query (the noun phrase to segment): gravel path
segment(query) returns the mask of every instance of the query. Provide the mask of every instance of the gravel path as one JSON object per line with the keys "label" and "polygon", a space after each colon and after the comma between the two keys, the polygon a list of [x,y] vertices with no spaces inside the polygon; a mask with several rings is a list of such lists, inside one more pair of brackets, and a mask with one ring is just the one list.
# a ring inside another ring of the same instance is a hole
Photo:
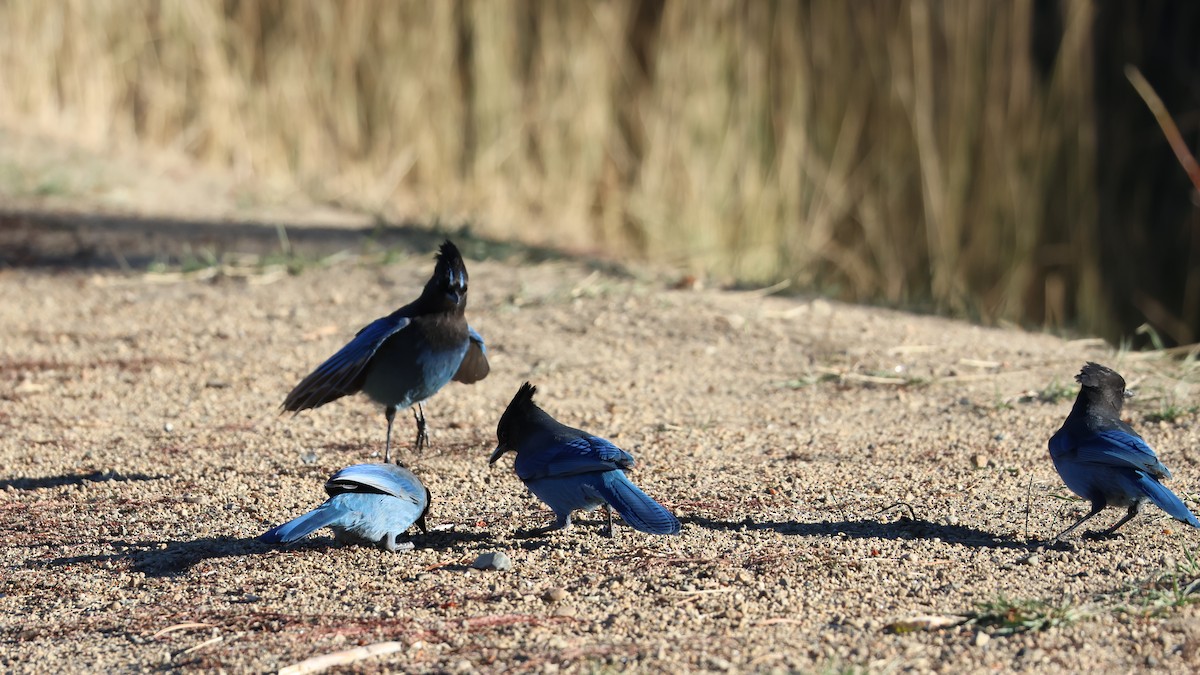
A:
{"label": "gravel path", "polygon": [[[467,672],[904,671],[1187,671],[1200,667],[1200,611],[1180,589],[1200,575],[1189,558],[1200,536],[1150,508],[1115,538],[1052,551],[1039,544],[1087,510],[1068,496],[1049,460],[1045,442],[1071,408],[1075,374],[1086,359],[1115,366],[1140,393],[1126,413],[1177,476],[1170,484],[1196,510],[1200,476],[1193,369],[1165,359],[1114,353],[1102,344],[823,301],[710,290],[675,290],[655,274],[611,275],[577,262],[471,261],[470,321],[489,341],[493,373],[473,387],[452,383],[426,405],[433,446],[417,455],[409,447],[411,418],[398,415],[401,457],[432,489],[431,531],[407,554],[335,545],[327,530],[288,550],[261,545],[257,534],[320,503],[324,479],[343,466],[379,458],[385,437],[382,410],[359,396],[290,418],[277,410],[292,385],[367,322],[414,298],[433,265],[424,252],[387,263],[350,259],[298,273],[153,275],[81,270],[0,269],[0,665],[8,672],[149,670],[267,671],[353,647],[396,641],[350,667],[357,671]],[[652,537],[620,525],[614,540],[601,537],[599,517],[582,516],[571,530],[522,540],[518,534],[553,519],[513,476],[510,457],[488,467],[497,417],[525,379],[539,385],[539,403],[560,420],[609,438],[639,459],[633,479],[684,521],[679,537]],[[995,619],[925,630],[917,616],[967,616],[1000,601]],[[514,568],[500,573],[469,568],[485,552],[506,552]]]}

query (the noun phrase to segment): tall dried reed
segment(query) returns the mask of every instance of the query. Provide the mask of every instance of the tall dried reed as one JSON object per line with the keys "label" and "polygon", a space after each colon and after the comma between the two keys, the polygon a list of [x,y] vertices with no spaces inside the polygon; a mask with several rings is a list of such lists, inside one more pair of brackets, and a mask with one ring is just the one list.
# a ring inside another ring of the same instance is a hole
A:
{"label": "tall dried reed", "polygon": [[913,305],[990,320],[1102,326],[1090,240],[1093,217],[1090,1],[1064,1],[1064,37],[1048,71],[1031,58],[1032,0],[985,2],[914,0],[774,2],[591,2],[368,0],[146,2],[139,0],[13,0],[0,5],[0,123],[36,126],[95,143],[132,141],[172,147],[247,173],[288,177],[319,196],[404,218],[469,220],[482,234],[641,255],[752,284],[788,278],[847,299]]}

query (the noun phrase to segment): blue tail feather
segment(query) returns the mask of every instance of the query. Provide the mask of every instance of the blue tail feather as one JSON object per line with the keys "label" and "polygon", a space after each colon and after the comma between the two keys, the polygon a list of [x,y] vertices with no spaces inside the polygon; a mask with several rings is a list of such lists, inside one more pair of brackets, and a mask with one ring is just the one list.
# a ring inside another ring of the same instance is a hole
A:
{"label": "blue tail feather", "polygon": [[340,509],[332,506],[328,502],[320,507],[272,529],[260,536],[260,540],[269,543],[291,543],[303,538],[314,532],[337,522],[343,514]]}
{"label": "blue tail feather", "polygon": [[676,534],[680,532],[681,526],[677,518],[664,507],[637,487],[620,471],[606,472],[603,480],[594,486],[600,497],[619,513],[625,522],[637,530],[651,534]]}
{"label": "blue tail feather", "polygon": [[1173,492],[1148,475],[1139,472],[1136,480],[1140,488],[1158,507],[1171,516],[1196,528],[1200,528],[1200,521]]}

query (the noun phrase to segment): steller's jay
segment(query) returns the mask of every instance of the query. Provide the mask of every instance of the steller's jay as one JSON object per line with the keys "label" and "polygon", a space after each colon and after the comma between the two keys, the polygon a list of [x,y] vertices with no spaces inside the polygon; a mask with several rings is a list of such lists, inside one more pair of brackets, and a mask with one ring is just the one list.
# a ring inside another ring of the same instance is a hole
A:
{"label": "steller's jay", "polygon": [[1049,449],[1055,468],[1069,489],[1079,496],[1091,502],[1091,510],[1077,522],[1055,537],[1054,541],[1060,540],[1107,507],[1125,507],[1128,511],[1118,522],[1098,536],[1110,535],[1135,516],[1146,501],[1151,501],[1174,518],[1199,529],[1200,523],[1179,498],[1160,483],[1160,479],[1170,478],[1170,473],[1146,442],[1119,417],[1125,399],[1132,394],[1126,392],[1124,380],[1116,371],[1089,361],[1075,378],[1082,386],[1065,424],[1049,439]]}
{"label": "steller's jay", "polygon": [[284,410],[296,412],[318,407],[347,395],[364,392],[374,400],[385,405],[387,428],[384,462],[390,463],[390,440],[394,418],[398,408],[413,406],[417,426],[416,449],[420,450],[428,441],[422,403],[451,380],[470,384],[485,378],[490,370],[482,337],[467,324],[464,314],[467,298],[468,275],[461,254],[450,241],[441,244],[433,274],[416,300],[362,328],[351,341],[302,380],[287,396],[282,406]]}
{"label": "steller's jay", "polygon": [[494,464],[507,450],[515,451],[514,471],[530,491],[550,507],[556,515],[556,521],[547,531],[570,527],[571,512],[577,509],[591,510],[603,505],[607,515],[607,536],[613,536],[611,507],[617,511],[628,524],[640,531],[653,534],[678,534],[681,524],[669,511],[643,492],[628,479],[624,470],[634,466],[634,457],[606,440],[561,424],[537,406],[532,399],[537,389],[527,381],[512,399],[497,426],[498,445],[488,461]]}
{"label": "steller's jay", "polygon": [[423,533],[427,531],[425,519],[431,499],[429,492],[410,470],[394,464],[358,464],[338,471],[324,485],[329,498],[314,510],[264,533],[260,538],[263,542],[289,544],[295,542],[324,527],[331,528],[339,542],[381,546],[391,552],[413,548],[411,543],[397,543],[396,539],[415,523]]}

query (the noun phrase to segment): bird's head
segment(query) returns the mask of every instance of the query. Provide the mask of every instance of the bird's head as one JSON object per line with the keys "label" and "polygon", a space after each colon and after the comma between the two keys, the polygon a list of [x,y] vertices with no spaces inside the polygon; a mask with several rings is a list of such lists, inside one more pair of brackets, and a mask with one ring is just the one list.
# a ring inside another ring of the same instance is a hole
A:
{"label": "bird's head", "polygon": [[455,245],[447,240],[440,247],[434,272],[426,286],[425,294],[444,304],[446,309],[455,308],[465,308],[468,288],[468,274],[462,257]]}
{"label": "bird's head", "polygon": [[533,401],[533,396],[536,392],[536,387],[526,381],[518,391],[506,409],[497,425],[497,446],[489,459],[489,464],[495,463],[505,452],[512,451],[517,452],[516,437],[525,419],[532,410],[538,410]]}
{"label": "bird's head", "polygon": [[1131,391],[1126,390],[1126,383],[1122,376],[1108,367],[1092,362],[1087,362],[1075,379],[1081,384],[1081,395],[1087,396],[1089,400],[1100,400],[1109,405],[1117,412],[1121,411],[1125,399],[1134,395]]}

